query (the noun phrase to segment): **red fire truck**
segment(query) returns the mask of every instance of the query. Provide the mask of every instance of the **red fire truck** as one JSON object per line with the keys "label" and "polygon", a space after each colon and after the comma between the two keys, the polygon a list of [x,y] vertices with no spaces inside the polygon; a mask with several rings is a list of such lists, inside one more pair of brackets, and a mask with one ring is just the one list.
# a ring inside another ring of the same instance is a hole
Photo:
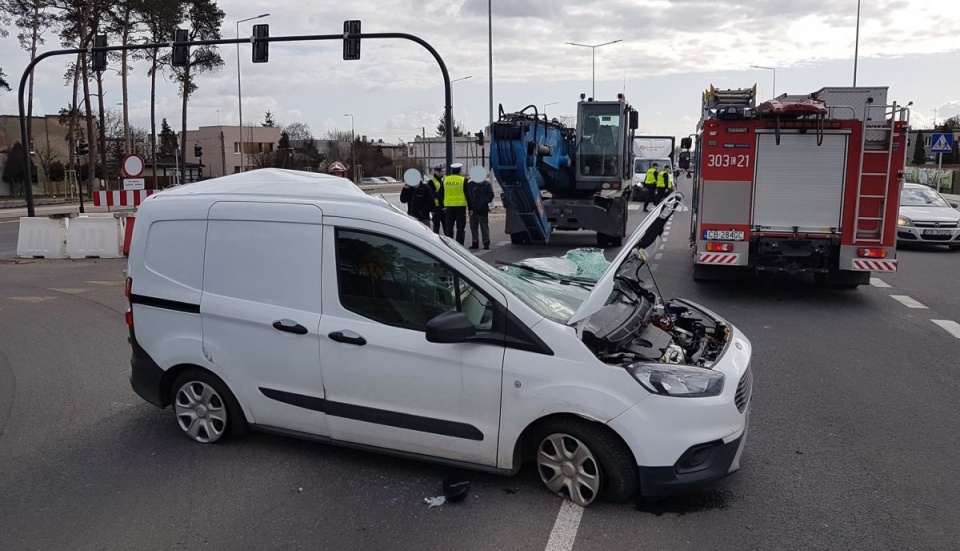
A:
{"label": "red fire truck", "polygon": [[[805,96],[782,95],[756,106],[756,88],[719,90],[712,86],[703,93],[703,110],[695,140],[691,234],[695,280],[734,278],[745,270],[812,274],[819,283],[850,287],[868,283],[871,272],[896,272],[896,235],[900,185],[905,160],[909,109],[886,102],[886,87],[825,88]],[[690,150],[694,139],[684,138],[681,148]]]}

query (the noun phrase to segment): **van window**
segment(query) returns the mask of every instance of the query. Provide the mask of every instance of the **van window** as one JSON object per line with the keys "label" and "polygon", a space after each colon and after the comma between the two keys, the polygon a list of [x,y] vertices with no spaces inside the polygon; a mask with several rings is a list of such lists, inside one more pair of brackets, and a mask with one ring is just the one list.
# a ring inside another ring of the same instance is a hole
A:
{"label": "van window", "polygon": [[312,312],[320,313],[322,225],[266,221],[226,220],[211,220],[208,225],[204,280],[204,292],[244,300]]}
{"label": "van window", "polygon": [[433,257],[414,247],[386,236],[340,229],[337,233],[337,255],[339,298],[343,308],[369,319],[389,325],[425,332],[427,321],[446,311],[463,311],[479,331],[491,330],[493,325],[493,301],[464,278]]}
{"label": "van window", "polygon": [[207,222],[203,220],[166,220],[154,222],[149,226],[146,246],[144,252],[144,265],[146,269],[161,277],[183,286],[200,291],[202,284],[203,245]]}

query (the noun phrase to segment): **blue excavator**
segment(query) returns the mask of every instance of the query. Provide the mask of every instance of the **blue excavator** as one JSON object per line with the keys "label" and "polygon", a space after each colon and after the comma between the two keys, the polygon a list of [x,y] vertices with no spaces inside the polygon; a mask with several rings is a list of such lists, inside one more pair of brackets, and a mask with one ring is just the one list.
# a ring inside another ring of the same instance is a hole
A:
{"label": "blue excavator", "polygon": [[549,120],[531,105],[516,113],[505,113],[501,104],[498,121],[493,123],[490,132],[490,166],[501,188],[506,217],[506,230],[514,244],[549,242],[551,232],[559,230],[585,230],[597,232],[597,246],[622,246],[633,183],[634,133],[638,126],[638,114],[619,93],[617,101],[595,101],[582,95],[578,103],[576,128],[569,128],[555,119]]}

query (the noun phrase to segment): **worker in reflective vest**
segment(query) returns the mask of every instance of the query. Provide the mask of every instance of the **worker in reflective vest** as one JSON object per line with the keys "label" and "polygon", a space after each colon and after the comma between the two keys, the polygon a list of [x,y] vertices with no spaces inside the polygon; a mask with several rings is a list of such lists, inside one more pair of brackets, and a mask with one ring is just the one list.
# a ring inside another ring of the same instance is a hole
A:
{"label": "worker in reflective vest", "polygon": [[654,163],[651,168],[647,170],[643,184],[644,188],[644,212],[648,212],[648,206],[652,201],[656,205],[657,201],[655,201],[656,193],[656,188],[658,168],[658,164]]}
{"label": "worker in reflective vest", "polygon": [[656,199],[656,203],[658,204],[665,199],[672,187],[672,183],[670,178],[670,174],[668,170],[663,170],[657,175],[656,186],[656,190],[657,194]]}
{"label": "worker in reflective vest", "polygon": [[445,214],[440,203],[442,191],[444,175],[444,168],[442,164],[438,164],[433,167],[433,175],[429,183],[434,188],[435,206],[432,212],[432,229],[434,233],[441,234],[441,227],[446,235],[446,225]]}
{"label": "worker in reflective vest", "polygon": [[467,201],[464,189],[465,179],[461,174],[463,164],[455,163],[450,166],[452,173],[443,179],[441,202],[446,214],[446,220],[445,235],[452,238],[456,228],[456,239],[462,246],[465,241],[465,233]]}

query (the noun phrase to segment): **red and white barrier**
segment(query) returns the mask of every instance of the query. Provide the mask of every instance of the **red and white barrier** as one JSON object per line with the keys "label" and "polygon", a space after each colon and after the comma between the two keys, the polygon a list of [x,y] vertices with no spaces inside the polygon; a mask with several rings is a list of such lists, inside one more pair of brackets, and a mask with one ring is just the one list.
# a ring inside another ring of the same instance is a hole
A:
{"label": "red and white barrier", "polygon": [[888,272],[896,272],[898,260],[869,260],[853,259],[853,266],[855,270],[865,271]]}
{"label": "red and white barrier", "polygon": [[154,194],[157,190],[132,190],[128,191],[103,191],[97,192],[94,196],[94,206],[138,206],[150,195]]}
{"label": "red and white barrier", "polygon": [[698,263],[705,264],[737,265],[739,254],[726,254],[704,253],[700,253]]}

